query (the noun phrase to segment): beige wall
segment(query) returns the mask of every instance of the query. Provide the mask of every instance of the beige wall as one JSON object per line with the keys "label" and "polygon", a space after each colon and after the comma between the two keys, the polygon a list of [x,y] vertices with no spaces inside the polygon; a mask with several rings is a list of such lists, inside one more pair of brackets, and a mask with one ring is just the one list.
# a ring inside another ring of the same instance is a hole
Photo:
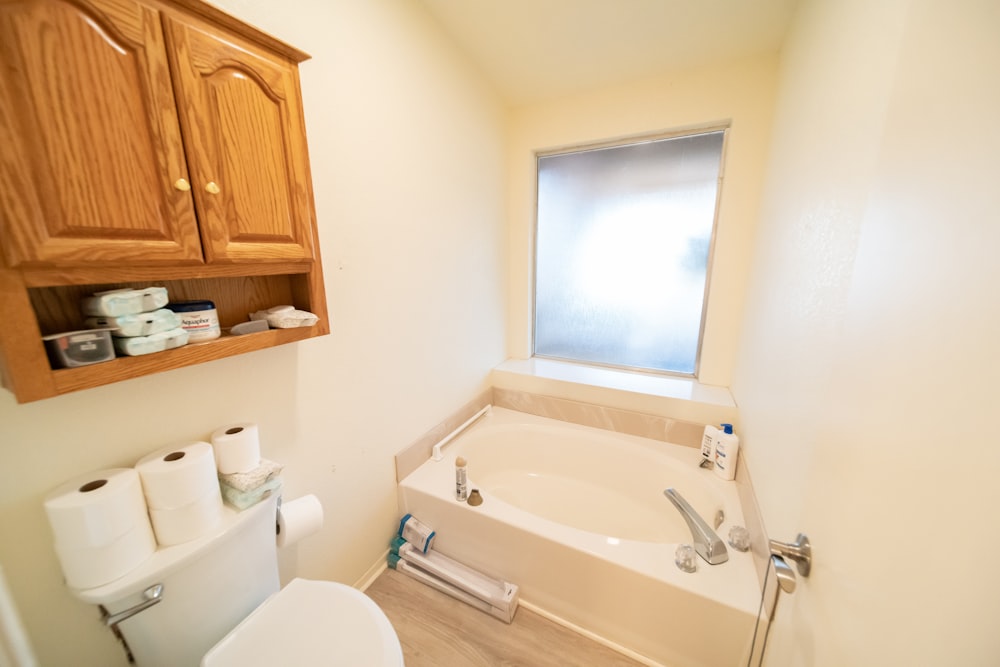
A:
{"label": "beige wall", "polygon": [[741,409],[745,453],[770,537],[791,541],[800,530],[810,535],[815,553],[814,571],[793,596],[781,598],[769,641],[767,665],[995,665],[1000,655],[996,621],[1000,616],[1000,575],[991,562],[1000,548],[1000,533],[993,529],[1000,455],[994,441],[1000,332],[999,190],[996,185],[1000,106],[1000,5],[990,0],[943,3],[926,0],[818,0],[804,4],[783,53],[775,131],[734,392]]}
{"label": "beige wall", "polygon": [[718,223],[699,379],[707,384],[729,386],[738,340],[738,328],[742,315],[745,285],[768,143],[776,80],[776,57],[765,56],[736,63],[675,73],[562,99],[522,107],[512,110],[509,149],[510,318],[508,324],[509,357],[524,359],[531,356],[533,243],[536,151],[730,121],[731,125],[725,157],[726,163]]}
{"label": "beige wall", "polygon": [[114,665],[126,662],[110,633],[98,626],[96,609],[75,601],[63,587],[41,503],[43,494],[74,474],[111,466],[129,466],[148,451],[176,441],[207,438],[218,425],[249,420],[260,424],[264,455],[285,463],[286,498],[314,492],[326,508],[324,531],[282,553],[283,574],[356,582],[386,549],[397,517],[393,454],[487,387],[489,370],[504,358],[504,113],[499,102],[414,3],[396,0],[290,0],[280,3],[225,0],[219,6],[310,53],[314,58],[302,65],[302,85],[333,334],[321,338],[26,405],[16,405],[9,393],[0,390],[0,526],[0,559],[42,665]]}
{"label": "beige wall", "polygon": [[486,388],[490,369],[505,357],[529,355],[533,152],[537,149],[732,120],[701,381],[732,387],[740,408],[744,450],[770,535],[783,540],[807,531],[816,548],[815,574],[781,602],[768,645],[770,665],[990,664],[1000,652],[993,623],[1000,615],[1000,575],[988,565],[1000,538],[990,527],[1000,449],[991,445],[1000,334],[998,190],[990,180],[998,151],[1000,17],[992,0],[944,4],[920,0],[814,0],[800,11],[779,66],[772,57],[667,76],[511,111],[509,122],[499,102],[414,3],[404,0],[288,0],[221,0],[220,6],[314,55],[301,71],[333,335],[23,406],[0,391],[1,563],[43,664],[124,665],[118,645],[95,623],[96,610],[72,599],[63,587],[40,502],[45,492],[77,472],[127,464],[166,443],[205,437],[219,425],[236,421],[260,423],[265,455],[285,463],[288,498],[315,492],[327,508],[325,530],[282,554],[283,573],[353,582],[380,556],[397,517],[392,455]]}

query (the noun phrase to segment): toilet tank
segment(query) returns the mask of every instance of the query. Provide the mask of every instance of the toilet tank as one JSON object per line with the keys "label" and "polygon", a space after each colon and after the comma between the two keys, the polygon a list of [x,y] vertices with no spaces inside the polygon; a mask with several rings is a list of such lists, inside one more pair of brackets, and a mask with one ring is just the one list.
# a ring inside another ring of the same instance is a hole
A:
{"label": "toilet tank", "polygon": [[275,530],[277,495],[241,512],[225,507],[222,522],[210,534],[189,542],[159,549],[144,563],[124,577],[101,587],[83,590],[71,589],[74,595],[85,602],[101,605],[112,615],[144,602],[143,591],[157,584],[163,584],[162,600],[120,623],[118,627],[138,667],[196,667],[204,654],[267,598],[279,590]]}

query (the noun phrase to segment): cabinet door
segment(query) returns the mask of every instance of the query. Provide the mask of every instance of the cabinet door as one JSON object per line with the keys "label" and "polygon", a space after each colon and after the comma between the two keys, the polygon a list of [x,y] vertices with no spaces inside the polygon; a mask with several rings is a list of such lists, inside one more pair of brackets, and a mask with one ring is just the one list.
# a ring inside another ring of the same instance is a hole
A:
{"label": "cabinet door", "polygon": [[220,35],[211,28],[169,17],[165,22],[176,94],[206,260],[210,263],[311,260],[313,256],[312,221],[312,195],[296,63],[263,52],[230,35]]}
{"label": "cabinet door", "polygon": [[129,0],[24,0],[17,2],[0,1],[0,244],[8,266],[51,264],[171,263],[201,263],[202,256],[191,194],[183,190],[188,178],[158,11]]}

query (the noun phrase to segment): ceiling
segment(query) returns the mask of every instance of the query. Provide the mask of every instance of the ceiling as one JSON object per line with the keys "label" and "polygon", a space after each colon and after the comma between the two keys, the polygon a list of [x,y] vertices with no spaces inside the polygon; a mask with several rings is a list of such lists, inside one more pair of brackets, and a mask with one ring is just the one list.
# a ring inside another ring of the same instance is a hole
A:
{"label": "ceiling", "polygon": [[418,0],[487,76],[510,105],[519,105],[593,88],[647,77],[673,70],[684,69],[778,51],[798,0]]}

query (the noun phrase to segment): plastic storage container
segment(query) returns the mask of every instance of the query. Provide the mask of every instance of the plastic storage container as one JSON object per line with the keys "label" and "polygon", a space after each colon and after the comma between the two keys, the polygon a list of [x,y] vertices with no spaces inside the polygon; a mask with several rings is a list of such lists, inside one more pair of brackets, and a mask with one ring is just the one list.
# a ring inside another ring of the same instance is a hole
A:
{"label": "plastic storage container", "polygon": [[115,358],[110,329],[93,329],[68,332],[44,336],[43,337],[52,365],[57,368],[72,368],[111,360]]}

